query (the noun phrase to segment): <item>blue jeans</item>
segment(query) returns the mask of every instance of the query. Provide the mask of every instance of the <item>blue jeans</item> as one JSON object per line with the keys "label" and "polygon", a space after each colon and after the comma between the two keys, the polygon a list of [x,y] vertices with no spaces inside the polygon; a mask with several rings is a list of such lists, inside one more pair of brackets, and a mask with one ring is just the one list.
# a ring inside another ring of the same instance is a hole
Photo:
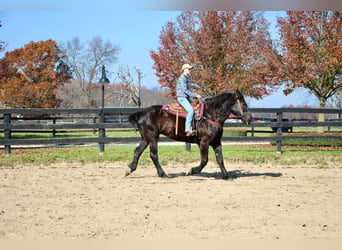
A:
{"label": "blue jeans", "polygon": [[194,113],[194,111],[190,103],[192,102],[187,98],[185,97],[178,97],[177,99],[178,103],[182,105],[184,107],[188,114],[187,115],[185,123],[185,132],[188,132],[190,129]]}

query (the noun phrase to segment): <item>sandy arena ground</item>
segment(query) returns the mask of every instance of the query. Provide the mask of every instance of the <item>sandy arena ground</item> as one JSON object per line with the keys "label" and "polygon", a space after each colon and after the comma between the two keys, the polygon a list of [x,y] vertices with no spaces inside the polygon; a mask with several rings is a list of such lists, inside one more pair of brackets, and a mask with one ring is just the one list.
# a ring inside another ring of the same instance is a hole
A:
{"label": "sandy arena ground", "polygon": [[218,166],[214,163],[210,163],[199,176],[184,176],[191,166],[164,166],[165,171],[172,177],[164,180],[156,176],[156,170],[152,165],[139,167],[132,175],[125,177],[126,164],[94,164],[80,165],[64,163],[56,165],[36,167],[22,166],[11,168],[0,168],[0,190],[1,194],[0,211],[0,239],[170,239],[336,239],[342,237],[342,165],[325,168],[301,166],[286,167],[282,166],[226,165],[232,171],[238,172],[238,179],[222,181]]}

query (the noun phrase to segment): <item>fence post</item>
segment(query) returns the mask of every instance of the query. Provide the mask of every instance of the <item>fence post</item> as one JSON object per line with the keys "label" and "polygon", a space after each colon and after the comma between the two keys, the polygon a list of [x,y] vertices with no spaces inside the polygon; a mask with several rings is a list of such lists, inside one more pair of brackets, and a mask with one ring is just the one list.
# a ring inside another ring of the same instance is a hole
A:
{"label": "fence post", "polygon": [[[56,130],[54,127],[53,132],[53,137],[56,137]],[[56,119],[57,118],[53,117],[53,125],[57,124],[56,123]]]}
{"label": "fence post", "polygon": [[[96,124],[97,117],[94,117],[93,120],[93,124]],[[96,133],[96,129],[94,126],[93,131],[94,136]]]}
{"label": "fence post", "polygon": [[[104,142],[99,142],[99,151],[100,155],[103,155],[105,150],[105,147]],[[105,120],[104,117],[104,111],[102,107],[99,117],[99,123],[103,124]],[[104,139],[105,137],[105,129],[103,128],[99,128],[99,139]]]}
{"label": "fence post", "polygon": [[190,152],[191,150],[191,143],[187,142],[186,144],[186,148],[185,146],[187,152]]}
{"label": "fence post", "polygon": [[[11,114],[4,114],[4,124],[6,124],[7,125],[5,129],[4,130],[4,139],[6,140],[10,140],[11,138],[11,131],[10,127],[11,121]],[[11,145],[9,144],[7,145],[5,145],[5,154],[7,154],[7,155],[11,153]]]}
{"label": "fence post", "polygon": [[[282,154],[282,142],[280,138],[278,141],[277,139],[277,154]],[[282,123],[283,119],[283,114],[284,113],[280,112],[278,113],[277,114],[277,123]],[[278,138],[282,136],[282,128],[283,127],[279,126],[277,128],[277,136]]]}

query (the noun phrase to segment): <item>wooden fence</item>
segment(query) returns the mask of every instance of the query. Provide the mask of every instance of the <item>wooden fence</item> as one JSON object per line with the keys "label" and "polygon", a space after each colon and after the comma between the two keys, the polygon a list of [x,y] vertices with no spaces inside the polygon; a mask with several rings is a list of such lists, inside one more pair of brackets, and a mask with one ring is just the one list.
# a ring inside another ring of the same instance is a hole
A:
{"label": "wooden fence", "polygon": [[[100,154],[103,154],[105,150],[105,144],[116,143],[135,143],[141,140],[137,137],[124,138],[118,137],[106,137],[106,129],[115,128],[133,128],[127,121],[128,115],[139,110],[139,108],[106,108],[104,109],[0,109],[0,132],[3,132],[3,139],[0,139],[0,143],[4,148],[5,154],[11,154],[11,146],[18,145],[24,146],[35,145],[45,145],[43,146],[61,145],[98,144]],[[223,137],[221,141],[239,141],[258,142],[277,141],[277,152],[281,153],[282,140],[309,140],[322,139],[322,136],[312,135],[299,136],[283,135],[284,128],[303,127],[342,127],[342,109],[315,109],[293,108],[250,108],[251,113],[272,113],[276,119],[263,120],[261,123],[256,119],[251,125],[247,126],[241,123],[233,123],[229,122],[225,123],[225,127],[248,127],[251,134],[250,136],[237,136]],[[76,131],[74,130],[92,133],[98,132],[98,137],[86,138],[56,138],[18,139],[12,138],[12,133],[17,133],[21,132],[30,133],[51,133],[54,135],[59,132]],[[286,113],[317,113],[334,114],[336,118],[325,122],[312,121],[289,121],[284,118]],[[258,127],[271,127],[276,130],[275,136],[254,136]],[[332,136],[326,136],[323,140],[342,140],[342,133]],[[170,139],[162,137],[160,141],[170,141]]]}

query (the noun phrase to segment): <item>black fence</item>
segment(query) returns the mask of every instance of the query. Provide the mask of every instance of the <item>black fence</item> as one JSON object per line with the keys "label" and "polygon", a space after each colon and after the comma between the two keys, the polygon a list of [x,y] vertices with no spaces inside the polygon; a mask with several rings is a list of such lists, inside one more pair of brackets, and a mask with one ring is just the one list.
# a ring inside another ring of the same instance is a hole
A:
{"label": "black fence", "polygon": [[[0,130],[3,134],[3,139],[0,139],[0,145],[3,146],[5,154],[11,154],[11,146],[21,146],[42,145],[46,146],[63,145],[98,144],[100,154],[104,153],[105,148],[105,144],[118,143],[135,143],[140,141],[139,136],[133,137],[110,137],[106,136],[106,131],[115,128],[133,128],[128,122],[128,115],[139,110],[139,108],[107,108],[103,109],[0,109]],[[273,115],[273,118],[256,118],[252,124],[247,126],[232,119],[227,120],[224,127],[248,128],[250,136],[226,136],[222,138],[223,142],[227,141],[250,142],[263,142],[276,141],[277,152],[281,153],[282,149],[282,141],[287,140],[311,140],[322,139],[321,135],[292,136],[283,132],[291,132],[294,127],[313,127],[342,128],[342,109],[315,109],[293,108],[253,108],[249,110],[253,113]],[[24,139],[12,138],[12,133],[51,133],[55,136],[59,133],[66,133],[71,132],[98,133],[98,136],[89,138],[58,138],[54,137],[50,138],[29,138],[24,137]],[[285,116],[292,113],[311,113],[315,114],[324,113],[335,117],[324,122],[319,122],[316,120],[290,120]],[[256,131],[257,127],[270,128],[275,132],[275,136],[255,136],[256,133],[268,132],[270,131]],[[340,130],[336,135],[322,137],[326,140],[342,140],[342,134]],[[159,141],[169,141],[171,140],[163,136]]]}

